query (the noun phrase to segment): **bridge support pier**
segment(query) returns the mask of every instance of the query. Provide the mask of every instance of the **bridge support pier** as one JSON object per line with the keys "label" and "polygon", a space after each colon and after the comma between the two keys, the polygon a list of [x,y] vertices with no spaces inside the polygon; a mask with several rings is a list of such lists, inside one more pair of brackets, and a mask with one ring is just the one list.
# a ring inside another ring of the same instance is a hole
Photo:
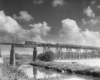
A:
{"label": "bridge support pier", "polygon": [[10,64],[11,66],[15,66],[15,56],[14,45],[11,45],[10,58]]}
{"label": "bridge support pier", "polygon": [[33,50],[33,61],[36,61],[37,55],[37,50],[36,46]]}
{"label": "bridge support pier", "polygon": [[2,57],[1,54],[1,47],[0,50],[0,59]]}
{"label": "bridge support pier", "polygon": [[63,57],[62,48],[59,48],[59,59],[62,59]]}

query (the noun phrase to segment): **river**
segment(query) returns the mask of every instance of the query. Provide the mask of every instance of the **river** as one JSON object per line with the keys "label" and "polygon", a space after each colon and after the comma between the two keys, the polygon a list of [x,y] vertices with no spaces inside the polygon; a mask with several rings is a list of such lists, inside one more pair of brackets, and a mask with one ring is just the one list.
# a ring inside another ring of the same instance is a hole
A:
{"label": "river", "polygon": [[[100,80],[100,78],[96,77],[88,76],[79,75],[73,74],[63,73],[63,74],[52,71],[47,70],[43,68],[36,67],[32,66],[25,68],[25,72],[24,70],[25,73],[30,79],[35,80],[33,79],[38,80]],[[24,68],[23,67],[23,69],[24,69]]]}

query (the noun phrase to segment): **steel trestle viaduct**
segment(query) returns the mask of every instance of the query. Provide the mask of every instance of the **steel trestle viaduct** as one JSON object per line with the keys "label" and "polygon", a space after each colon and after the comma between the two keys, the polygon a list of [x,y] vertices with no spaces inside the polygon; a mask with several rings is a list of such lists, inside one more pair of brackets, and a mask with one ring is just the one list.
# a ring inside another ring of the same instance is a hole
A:
{"label": "steel trestle viaduct", "polygon": [[[78,58],[76,59],[89,58],[95,58],[100,57],[100,47],[85,46],[78,45],[64,44],[57,44],[59,43],[55,44],[47,43],[43,43],[31,41],[25,41],[25,43],[24,44],[10,43],[0,43],[0,45],[11,45],[10,56],[10,65],[15,65],[15,51],[14,47],[30,48],[33,48],[33,61],[35,61],[37,57],[37,47],[43,47],[43,53],[50,50],[50,48],[55,48],[55,58],[58,59],[74,59]],[[67,50],[64,52],[61,50],[63,49]]]}

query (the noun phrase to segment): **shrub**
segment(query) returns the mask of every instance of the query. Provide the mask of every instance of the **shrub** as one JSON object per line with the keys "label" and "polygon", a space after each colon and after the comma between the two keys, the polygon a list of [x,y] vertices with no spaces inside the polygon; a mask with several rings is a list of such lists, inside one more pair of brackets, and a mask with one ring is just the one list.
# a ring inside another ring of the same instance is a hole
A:
{"label": "shrub", "polygon": [[54,60],[54,56],[55,56],[53,52],[51,51],[47,51],[44,53],[42,53],[38,55],[38,59],[44,61],[53,61]]}
{"label": "shrub", "polygon": [[15,53],[15,59],[18,60],[22,60],[24,58],[22,56],[17,53]]}

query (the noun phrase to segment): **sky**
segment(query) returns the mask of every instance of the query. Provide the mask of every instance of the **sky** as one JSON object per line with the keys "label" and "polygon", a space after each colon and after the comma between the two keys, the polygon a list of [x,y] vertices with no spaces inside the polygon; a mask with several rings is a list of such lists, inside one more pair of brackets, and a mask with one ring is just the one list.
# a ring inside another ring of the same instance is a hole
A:
{"label": "sky", "polygon": [[[95,46],[99,47],[100,45],[100,0],[0,0],[0,42],[5,42],[22,43],[27,40],[31,41],[55,43],[73,44],[80,45]],[[2,50],[4,51],[6,49],[5,46]]]}

